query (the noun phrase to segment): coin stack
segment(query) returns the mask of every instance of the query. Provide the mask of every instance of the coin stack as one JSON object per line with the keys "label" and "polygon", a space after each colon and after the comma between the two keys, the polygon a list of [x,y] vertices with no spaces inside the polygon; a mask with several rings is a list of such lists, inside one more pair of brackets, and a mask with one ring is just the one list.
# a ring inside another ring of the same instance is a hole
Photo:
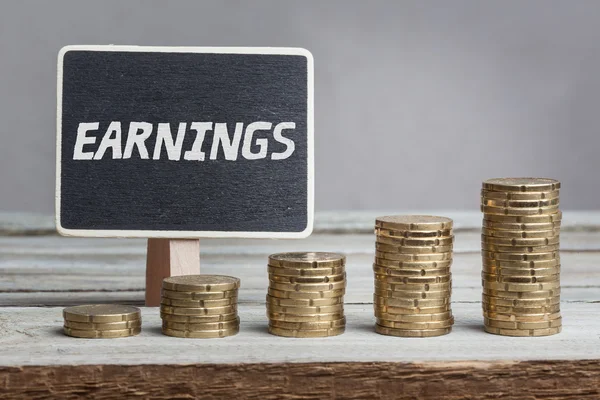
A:
{"label": "coin stack", "polygon": [[544,336],[560,333],[562,325],[560,310],[560,270],[559,237],[562,214],[559,210],[559,196],[560,182],[552,179],[538,178],[500,178],[484,181],[481,193],[481,209],[484,214],[482,233],[482,271],[484,330],[489,333],[508,336]]}
{"label": "coin stack", "polygon": [[162,331],[164,335],[187,338],[221,338],[238,334],[240,321],[237,312],[238,290],[240,286],[240,280],[234,277],[217,275],[188,275],[165,278],[162,285],[160,313],[162,320]]}
{"label": "coin stack", "polygon": [[96,305],[84,305],[68,307],[63,310],[64,324],[64,333],[69,336],[81,338],[115,338],[133,336],[141,333],[141,326],[142,322],[140,309],[135,307],[110,304],[100,304]]}
{"label": "coin stack", "polygon": [[450,334],[454,320],[451,309],[451,267],[454,236],[452,231],[453,221],[447,217],[412,215],[401,215],[376,218],[376,254],[373,266],[375,277],[374,310],[376,321],[375,330],[379,334],[404,337],[429,337]]}
{"label": "coin stack", "polygon": [[275,335],[289,337],[322,337],[338,335],[344,333],[346,320],[344,316],[343,299],[346,287],[345,256],[337,253],[315,252],[278,253],[270,256],[268,261],[269,283],[268,293],[266,298],[267,314],[269,321],[269,332]]}

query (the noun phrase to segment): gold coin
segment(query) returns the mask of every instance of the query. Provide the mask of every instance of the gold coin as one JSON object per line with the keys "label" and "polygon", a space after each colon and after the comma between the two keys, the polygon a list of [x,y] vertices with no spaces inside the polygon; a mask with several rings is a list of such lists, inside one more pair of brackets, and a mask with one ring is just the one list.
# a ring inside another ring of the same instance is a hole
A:
{"label": "gold coin", "polygon": [[481,196],[489,199],[508,200],[524,201],[533,200],[543,200],[554,199],[559,198],[560,190],[549,191],[543,192],[515,192],[493,191],[482,189],[481,192]]}
{"label": "gold coin", "polygon": [[489,333],[494,334],[508,336],[524,337],[541,336],[547,336],[557,334],[561,332],[562,327],[538,329],[519,330],[515,329],[506,329],[484,326],[484,330]]}
{"label": "gold coin", "polygon": [[561,221],[554,222],[540,223],[535,223],[499,222],[491,221],[484,218],[482,222],[483,227],[489,229],[497,231],[537,231],[560,230],[561,225]]}
{"label": "gold coin", "polygon": [[324,252],[290,252],[288,253],[284,253],[274,254],[269,256],[269,265],[278,267],[291,268],[311,268],[340,267],[345,266],[346,258],[343,254]]}
{"label": "gold coin", "polygon": [[561,222],[562,218],[562,211],[556,211],[558,212],[542,215],[510,215],[488,214],[484,215],[484,220],[485,220],[497,223],[526,224],[526,225],[537,224],[545,224],[552,223]]}
{"label": "gold coin", "polygon": [[480,208],[482,212],[488,215],[493,214],[505,216],[534,216],[551,214],[556,213],[559,209],[559,205],[549,206],[544,207],[532,208],[498,207],[482,205]]}
{"label": "gold coin", "polygon": [[343,297],[326,298],[310,299],[292,299],[278,298],[267,294],[266,298],[266,302],[275,305],[283,307],[309,307],[328,306],[340,304],[343,304]]}
{"label": "gold coin", "polygon": [[141,319],[140,309],[136,307],[113,304],[97,304],[95,305],[84,305],[68,307],[63,310],[63,316],[65,320],[80,322],[105,323],[118,322]]}
{"label": "gold coin", "polygon": [[222,338],[235,335],[239,332],[239,327],[237,327],[226,329],[215,330],[195,331],[191,331],[171,329],[163,326],[162,331],[163,334],[169,336],[185,338],[199,338],[203,339],[210,338]]}
{"label": "gold coin", "polygon": [[275,326],[269,325],[268,330],[271,334],[284,337],[303,338],[313,338],[335,336],[343,334],[345,330],[345,326],[323,329],[301,330],[286,329]]}
{"label": "gold coin", "polygon": [[440,321],[444,321],[453,318],[451,311],[441,312],[443,313],[419,314],[391,314],[375,310],[375,316],[376,318],[388,321],[407,322],[423,322]]}
{"label": "gold coin", "polygon": [[481,204],[488,206],[508,208],[538,208],[559,205],[559,200],[558,198],[542,200],[506,200],[492,199],[484,197],[481,197]]}
{"label": "gold coin", "polygon": [[560,240],[558,236],[538,238],[508,238],[490,237],[482,234],[481,239],[483,243],[499,246],[512,247],[517,247],[521,246],[528,247],[532,247],[547,246],[551,245],[558,244]]}
{"label": "gold coin", "polygon": [[325,284],[335,282],[340,282],[345,280],[346,276],[345,272],[338,275],[333,275],[322,277],[306,277],[286,276],[282,276],[275,274],[269,273],[269,280],[274,282],[290,284],[294,284],[298,283],[303,284],[320,283]]}
{"label": "gold coin", "polygon": [[294,284],[290,283],[283,283],[275,282],[269,279],[269,288],[284,291],[309,292],[319,292],[328,291],[345,290],[346,285],[346,281],[335,282],[320,284],[312,284],[308,283],[302,284],[298,283]]}
{"label": "gold coin", "polygon": [[393,246],[423,247],[426,246],[452,246],[454,241],[454,237],[438,238],[440,237],[430,238],[421,238],[417,239],[413,238],[394,238],[383,236],[376,237],[376,242],[381,244],[385,244]]}
{"label": "gold coin", "polygon": [[116,338],[132,336],[139,334],[141,331],[141,327],[127,329],[109,330],[87,330],[73,329],[65,326],[63,329],[65,334],[68,336],[80,338]]}
{"label": "gold coin", "polygon": [[560,229],[537,231],[528,231],[506,230],[495,230],[484,228],[482,228],[482,234],[490,238],[503,238],[508,239],[517,238],[521,239],[542,238],[558,238],[560,234]]}
{"label": "gold coin", "polygon": [[305,307],[299,307],[287,306],[289,307],[274,305],[275,304],[266,303],[267,313],[279,313],[297,315],[304,315],[327,314],[343,313],[344,309],[344,304],[339,304],[327,306]]}
{"label": "gold coin", "polygon": [[445,268],[449,268],[452,264],[452,259],[447,260],[443,261],[418,261],[414,262],[410,261],[399,261],[387,260],[380,258],[375,258],[375,264],[381,267],[387,267],[403,269],[416,269],[423,270]]}
{"label": "gold coin", "polygon": [[560,258],[552,259],[548,260],[526,261],[513,261],[491,260],[483,257],[482,262],[483,266],[487,267],[504,268],[532,269],[542,269],[549,268],[560,267]]}
{"label": "gold coin", "polygon": [[328,321],[308,322],[290,322],[275,320],[270,320],[269,323],[270,326],[284,329],[295,330],[304,330],[325,329],[334,328],[345,327],[346,323],[345,317],[337,320]]}
{"label": "gold coin", "polygon": [[550,321],[561,317],[560,312],[549,313],[535,314],[523,314],[519,315],[507,313],[501,313],[490,311],[483,310],[483,317],[499,320],[508,321],[529,322]]}
{"label": "gold coin", "polygon": [[544,246],[511,246],[495,245],[487,243],[482,243],[481,246],[482,250],[491,252],[500,253],[512,253],[523,254],[528,253],[532,254],[559,251],[560,247],[559,244],[550,245]]}
{"label": "gold coin", "polygon": [[240,287],[240,282],[239,278],[221,275],[185,275],[181,276],[174,276],[163,279],[162,288],[167,290],[189,292],[216,292],[231,291]]}
{"label": "gold coin", "polygon": [[535,329],[554,328],[562,326],[562,318],[558,318],[553,320],[548,321],[530,322],[516,322],[496,320],[484,317],[484,325],[491,327],[499,328],[504,329],[509,329],[524,330]]}
{"label": "gold coin", "polygon": [[374,287],[381,290],[385,291],[389,290],[394,291],[419,291],[423,292],[434,291],[447,290],[451,289],[452,285],[451,281],[443,283],[438,283],[432,284],[428,283],[422,284],[415,284],[393,283],[386,283],[379,281],[374,281]]}
{"label": "gold coin", "polygon": [[288,268],[280,267],[268,266],[268,273],[277,275],[282,276],[305,277],[324,277],[343,274],[345,271],[344,267],[316,268],[306,268],[302,269],[296,268]]}
{"label": "gold coin", "polygon": [[238,318],[229,321],[215,322],[198,323],[176,322],[169,321],[165,320],[162,323],[163,328],[173,329],[177,330],[186,331],[208,331],[229,329],[239,327],[240,320]]}
{"label": "gold coin", "polygon": [[549,297],[553,297],[557,296],[561,294],[560,288],[544,291],[518,292],[512,292],[493,290],[483,288],[483,294],[500,298],[515,299],[544,299]]}
{"label": "gold coin", "polygon": [[374,304],[374,308],[377,312],[381,313],[392,314],[400,314],[404,315],[409,314],[435,314],[444,312],[451,311],[451,304],[446,304],[442,306],[424,306],[412,307],[408,306],[402,307],[397,307],[382,305]]}
{"label": "gold coin", "polygon": [[560,182],[554,179],[545,178],[523,177],[517,178],[495,178],[489,179],[483,182],[482,187],[483,189],[491,191],[510,192],[546,192],[559,190],[561,186]]}
{"label": "gold coin", "polygon": [[453,230],[451,229],[424,231],[398,230],[375,227],[374,233],[380,237],[403,238],[447,238],[453,236]]}
{"label": "gold coin", "polygon": [[485,289],[489,289],[512,292],[523,292],[542,291],[560,288],[560,282],[558,281],[543,283],[507,283],[493,282],[483,281],[482,285]]}
{"label": "gold coin", "polygon": [[74,321],[64,320],[64,327],[65,327],[77,330],[93,330],[97,331],[108,330],[119,330],[135,328],[139,328],[142,324],[142,319],[125,321],[118,322],[102,323],[82,322],[78,322]]}
{"label": "gold coin", "polygon": [[450,267],[435,269],[407,269],[403,268],[383,267],[373,264],[373,269],[374,273],[379,275],[400,276],[439,276],[446,275],[450,274]]}
{"label": "gold coin", "polygon": [[307,292],[301,292],[286,290],[280,290],[269,287],[268,290],[268,294],[274,297],[282,299],[313,299],[330,298],[334,298],[343,297],[345,293],[345,289],[327,291]]}
{"label": "gold coin", "polygon": [[507,306],[495,305],[484,302],[482,305],[484,310],[490,312],[495,312],[500,313],[517,315],[522,314],[548,314],[555,313],[560,311],[560,304],[553,304],[545,306],[526,307],[520,306],[519,307]]}
{"label": "gold coin", "polygon": [[397,261],[414,261],[412,262],[421,261],[444,261],[452,259],[452,252],[441,253],[433,254],[413,254],[395,253],[376,251],[374,257],[386,260]]}
{"label": "gold coin", "polygon": [[267,313],[267,317],[271,320],[285,321],[288,322],[310,322],[331,321],[338,320],[344,318],[344,313],[323,314],[301,315],[282,313]]}
{"label": "gold coin", "polygon": [[493,252],[482,250],[482,257],[488,260],[515,261],[535,261],[552,260],[559,259],[560,255],[559,251],[554,251],[542,253],[517,253],[497,252]]}
{"label": "gold coin", "polygon": [[185,292],[166,290],[168,289],[162,289],[161,293],[162,297],[171,299],[186,300],[212,300],[227,299],[238,296],[238,291],[237,289],[229,291],[215,292]]}
{"label": "gold coin", "polygon": [[492,274],[482,272],[481,276],[484,281],[489,282],[521,283],[539,283],[556,282],[560,281],[560,274],[549,275],[545,276],[508,276]]}
{"label": "gold coin", "polygon": [[452,252],[453,247],[452,245],[446,246],[425,246],[421,247],[411,246],[403,246],[384,244],[376,242],[376,248],[378,251],[385,252],[407,254],[432,254],[445,253]]}
{"label": "gold coin", "polygon": [[161,304],[160,309],[161,313],[165,314],[198,316],[215,315],[228,314],[232,313],[237,312],[237,304],[232,305],[217,307],[178,307],[168,306]]}
{"label": "gold coin", "polygon": [[532,269],[520,268],[515,268],[495,267],[483,265],[483,272],[490,274],[516,277],[521,276],[525,277],[542,276],[547,276],[552,275],[559,274],[561,269],[559,264],[555,267],[547,268]]}
{"label": "gold coin", "polygon": [[194,324],[199,323],[201,324],[215,322],[222,322],[234,320],[238,318],[237,312],[227,314],[207,315],[202,316],[192,315],[181,315],[169,314],[161,312],[160,316],[163,321],[186,323]]}
{"label": "gold coin", "polygon": [[181,307],[193,308],[197,307],[204,308],[220,307],[224,306],[237,304],[239,298],[233,297],[224,299],[210,300],[187,300],[171,299],[164,297],[161,298],[161,303],[168,306]]}
{"label": "gold coin", "polygon": [[452,219],[438,216],[422,215],[396,215],[394,216],[389,216],[377,217],[375,225],[380,228],[395,230],[422,231],[430,231],[452,229],[453,225]]}
{"label": "gold coin", "polygon": [[381,297],[374,293],[374,304],[378,306],[381,305],[395,307],[407,308],[430,307],[436,307],[448,305],[450,302],[450,298],[446,297],[441,299],[413,299],[395,298]]}
{"label": "gold coin", "polygon": [[451,327],[446,328],[432,329],[398,329],[381,326],[376,324],[375,329],[376,332],[383,335],[403,337],[431,337],[445,335],[450,333],[452,329]]}
{"label": "gold coin", "polygon": [[409,277],[403,276],[398,276],[384,275],[374,274],[375,280],[391,284],[401,283],[404,284],[434,284],[450,282],[452,278],[450,274],[439,276],[413,276]]}
{"label": "gold coin", "polygon": [[384,327],[397,329],[420,330],[438,329],[451,327],[454,323],[454,317],[444,320],[440,321],[418,322],[412,322],[390,321],[380,319],[376,319],[376,324]]}
{"label": "gold coin", "polygon": [[398,290],[394,291],[388,290],[381,290],[376,287],[374,293],[378,296],[386,298],[403,299],[443,299],[451,297],[451,289],[439,291],[410,291]]}
{"label": "gold coin", "polygon": [[542,299],[511,299],[501,298],[484,294],[482,294],[482,301],[487,304],[495,305],[499,306],[522,307],[540,307],[558,304],[560,303],[560,296],[550,297]]}

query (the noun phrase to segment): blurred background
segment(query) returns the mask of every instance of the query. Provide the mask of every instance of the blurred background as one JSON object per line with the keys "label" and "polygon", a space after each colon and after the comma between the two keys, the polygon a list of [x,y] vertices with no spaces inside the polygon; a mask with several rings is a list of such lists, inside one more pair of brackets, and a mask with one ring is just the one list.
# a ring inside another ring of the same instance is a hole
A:
{"label": "blurred background", "polygon": [[279,46],[308,48],[315,57],[316,210],[418,210],[435,209],[478,210],[481,180],[503,176],[545,176],[562,180],[561,209],[598,209],[600,196],[598,181],[600,141],[597,128],[600,108],[600,1],[413,1],[283,0],[239,1],[3,0],[0,7],[0,211],[22,211],[52,214],[54,205],[56,90],[56,60],[59,49],[66,44],[120,44],[197,46]]}

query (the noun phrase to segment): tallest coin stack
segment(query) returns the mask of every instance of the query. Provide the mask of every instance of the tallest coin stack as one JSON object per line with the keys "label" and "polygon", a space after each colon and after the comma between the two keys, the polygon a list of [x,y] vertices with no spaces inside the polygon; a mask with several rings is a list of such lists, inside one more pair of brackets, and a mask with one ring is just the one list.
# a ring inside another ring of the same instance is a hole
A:
{"label": "tallest coin stack", "polygon": [[501,178],[484,181],[481,195],[481,209],[484,214],[482,233],[482,250],[483,268],[482,272],[484,328],[486,332],[508,336],[543,336],[561,332],[562,323],[560,311],[560,270],[559,237],[562,214],[559,210],[559,196],[560,182],[552,179],[538,178]]}

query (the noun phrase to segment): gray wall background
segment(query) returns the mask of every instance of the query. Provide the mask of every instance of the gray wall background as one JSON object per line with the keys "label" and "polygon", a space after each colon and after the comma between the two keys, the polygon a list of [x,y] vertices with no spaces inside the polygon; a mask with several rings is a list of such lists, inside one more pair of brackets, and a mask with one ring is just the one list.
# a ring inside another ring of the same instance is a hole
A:
{"label": "gray wall background", "polygon": [[562,209],[597,209],[600,203],[598,122],[600,115],[600,1],[515,0],[511,1],[272,1],[105,1],[57,0],[51,1],[1,0],[0,8],[0,211],[53,212],[54,192],[56,54],[66,44],[123,44],[201,46],[278,46],[305,47],[314,53],[315,65],[316,210],[345,209],[477,209],[481,180],[498,176],[549,176],[563,181]]}

